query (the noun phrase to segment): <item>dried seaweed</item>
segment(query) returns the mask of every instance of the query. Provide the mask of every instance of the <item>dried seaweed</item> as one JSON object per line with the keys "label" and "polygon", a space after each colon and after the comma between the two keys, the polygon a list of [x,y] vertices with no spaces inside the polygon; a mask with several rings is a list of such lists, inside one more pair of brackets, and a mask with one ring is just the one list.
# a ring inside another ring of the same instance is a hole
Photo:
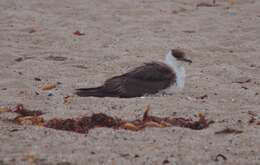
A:
{"label": "dried seaweed", "polygon": [[39,111],[32,111],[25,109],[23,105],[22,104],[18,104],[14,109],[10,110],[10,112],[14,112],[18,114],[20,114],[16,117],[15,117],[13,121],[18,124],[20,124],[35,125],[42,126],[44,124],[44,120],[40,115],[44,114],[43,112]]}
{"label": "dried seaweed", "polygon": [[89,126],[90,122],[90,118],[88,117],[81,117],[83,118],[75,119],[59,119],[55,118],[48,121],[43,125],[46,127],[51,128],[59,130],[74,131],[72,132],[83,133],[88,133],[88,131],[90,128]]}
{"label": "dried seaweed", "polygon": [[39,111],[31,111],[24,109],[23,105],[19,104],[12,112],[18,113],[20,115],[14,119],[14,122],[18,124],[27,124],[32,125],[43,126],[49,128],[60,130],[70,131],[80,133],[88,133],[90,129],[97,127],[104,127],[116,129],[124,129],[132,131],[139,131],[151,127],[163,128],[168,127],[175,126],[187,128],[195,130],[199,130],[207,128],[212,122],[207,120],[203,114],[199,114],[199,119],[196,121],[190,118],[161,117],[151,116],[149,114],[150,108],[148,105],[142,118],[131,121],[124,120],[116,117],[112,117],[107,115],[103,113],[97,113],[90,116],[84,116],[76,118],[72,118],[64,119],[55,118],[48,120],[44,120],[44,118],[39,116],[43,114],[43,113]]}
{"label": "dried seaweed", "polygon": [[21,104],[20,104],[16,105],[16,107],[12,110],[10,111],[17,113],[21,116],[25,117],[26,116],[39,116],[45,113],[41,112],[42,111],[33,111],[25,109],[23,105]]}

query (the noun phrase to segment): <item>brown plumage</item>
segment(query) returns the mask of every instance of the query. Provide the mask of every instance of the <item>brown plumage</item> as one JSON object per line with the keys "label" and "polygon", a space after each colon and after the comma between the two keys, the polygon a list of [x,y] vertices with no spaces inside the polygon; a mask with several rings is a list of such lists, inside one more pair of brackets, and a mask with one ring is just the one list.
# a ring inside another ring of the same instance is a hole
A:
{"label": "brown plumage", "polygon": [[156,62],[146,63],[143,65],[134,69],[131,71],[121,75],[113,77],[105,81],[103,85],[98,87],[92,88],[83,88],[77,89],[76,93],[78,96],[85,97],[93,96],[96,97],[118,97],[125,98],[138,97],[142,96],[156,93],[167,88],[171,89],[170,87],[175,83],[177,87],[184,88],[185,71],[184,67],[179,62],[183,61],[191,63],[192,61],[186,58],[184,52],[178,49],[174,49],[169,51],[165,58],[165,62]]}
{"label": "brown plumage", "polygon": [[129,72],[122,75],[113,77],[105,81],[104,85],[94,88],[85,88],[77,89],[76,95],[84,97],[90,96],[101,97],[119,97],[124,98],[139,97],[148,94],[154,94],[158,92],[163,89],[165,89],[170,86],[174,83],[176,78],[174,72],[166,64],[159,62],[153,62],[151,63],[147,63],[142,66],[136,68]]}

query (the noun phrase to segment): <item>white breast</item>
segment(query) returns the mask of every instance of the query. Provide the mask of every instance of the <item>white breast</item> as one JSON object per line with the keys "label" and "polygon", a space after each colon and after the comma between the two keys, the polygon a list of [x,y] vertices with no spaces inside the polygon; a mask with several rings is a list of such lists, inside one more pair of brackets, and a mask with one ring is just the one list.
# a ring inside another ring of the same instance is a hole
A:
{"label": "white breast", "polygon": [[173,57],[170,50],[168,54],[167,52],[164,63],[166,64],[173,70],[176,75],[176,85],[175,84],[166,89],[165,92],[170,93],[174,92],[175,90],[176,92],[176,86],[179,91],[180,90],[184,88],[185,83],[185,79],[186,75],[184,66],[182,66],[180,62],[179,64],[177,60],[174,56]]}

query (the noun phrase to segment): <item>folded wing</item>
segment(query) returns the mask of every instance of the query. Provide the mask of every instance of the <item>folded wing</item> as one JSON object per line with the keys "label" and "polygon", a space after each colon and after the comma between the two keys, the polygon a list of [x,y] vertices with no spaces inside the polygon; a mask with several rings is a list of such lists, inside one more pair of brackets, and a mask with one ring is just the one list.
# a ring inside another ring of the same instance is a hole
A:
{"label": "folded wing", "polygon": [[113,77],[105,82],[103,86],[103,91],[107,93],[107,94],[111,96],[112,95],[115,97],[123,97],[127,98],[134,97],[139,97],[148,94],[154,94],[168,87],[174,83],[176,79],[175,74],[168,66],[163,63],[154,62],[152,63],[147,63],[142,66],[138,67],[127,73],[120,76]]}

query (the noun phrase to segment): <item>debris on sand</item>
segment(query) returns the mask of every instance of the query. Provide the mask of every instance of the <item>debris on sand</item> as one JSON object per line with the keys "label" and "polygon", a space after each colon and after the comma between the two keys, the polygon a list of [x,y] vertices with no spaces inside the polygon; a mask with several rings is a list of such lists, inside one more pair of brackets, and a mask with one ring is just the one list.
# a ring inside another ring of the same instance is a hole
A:
{"label": "debris on sand", "polygon": [[21,116],[25,117],[26,116],[39,116],[44,114],[43,112],[39,111],[33,111],[25,109],[23,105],[21,104],[17,104],[15,108],[10,111],[17,113]]}
{"label": "debris on sand", "polygon": [[131,121],[124,120],[120,118],[114,117],[109,116],[103,113],[97,113],[90,116],[84,116],[76,118],[72,118],[64,119],[55,118],[48,120],[44,120],[44,118],[39,116],[43,114],[43,113],[39,111],[30,111],[24,108],[22,104],[18,104],[15,109],[16,110],[11,111],[19,114],[20,115],[12,120],[18,124],[25,124],[41,126],[54,129],[74,132],[81,133],[88,133],[90,129],[98,127],[104,127],[116,129],[124,129],[132,131],[138,131],[142,130],[146,128],[153,127],[162,128],[174,126],[187,128],[195,130],[199,130],[207,128],[214,121],[208,121],[203,114],[199,114],[198,120],[194,121],[193,119],[189,118],[161,117],[149,115],[150,108],[151,107],[147,106],[142,118]]}
{"label": "debris on sand", "polygon": [[170,162],[170,161],[166,159],[162,162],[163,165],[171,163]]}
{"label": "debris on sand", "polygon": [[233,6],[235,4],[235,0],[228,0],[230,6]]}
{"label": "debris on sand", "polygon": [[72,34],[79,36],[85,35],[85,33],[83,33],[77,30],[78,31],[76,31]]}
{"label": "debris on sand", "polygon": [[65,61],[69,58],[66,57],[60,56],[54,56],[50,55],[50,56],[44,58],[45,60],[56,61]]}
{"label": "debris on sand", "polygon": [[235,83],[242,84],[251,82],[251,79],[246,77],[243,77],[239,78],[236,80],[231,83]]}
{"label": "debris on sand", "polygon": [[35,33],[36,31],[36,29],[32,28],[30,30],[29,28],[29,33]]}
{"label": "debris on sand", "polygon": [[55,118],[50,120],[46,122],[44,126],[48,128],[53,128],[53,129],[69,131],[80,133],[88,133],[88,131],[90,128],[90,118],[88,117],[81,117],[83,118],[73,119],[61,119]]}
{"label": "debris on sand", "polygon": [[212,7],[219,6],[216,4],[216,0],[213,0],[212,3],[210,3],[202,2],[197,4],[196,7]]}
{"label": "debris on sand", "polygon": [[227,160],[227,157],[226,156],[222,154],[218,154],[215,158],[216,163],[217,162],[221,160],[221,159],[225,161]]}
{"label": "debris on sand", "polygon": [[68,96],[64,96],[63,98],[63,102],[64,104],[68,104],[72,102],[72,97],[67,95]]}
{"label": "debris on sand", "polygon": [[254,116],[251,116],[250,121],[249,119],[248,124],[253,124],[256,120]]}
{"label": "debris on sand", "polygon": [[44,85],[39,88],[44,91],[49,90],[56,88],[56,84],[48,83]]}
{"label": "debris on sand", "polygon": [[199,3],[195,6],[198,7],[214,7],[215,5],[216,4],[212,4],[203,2],[201,3]]}
{"label": "debris on sand", "polygon": [[19,57],[15,59],[16,62],[20,62],[24,60],[23,59],[22,57]]}
{"label": "debris on sand", "polygon": [[248,120],[248,124],[251,124],[256,123],[256,125],[259,125],[256,119],[257,115],[256,113],[252,111],[248,111],[247,113],[250,117],[249,122]]}
{"label": "debris on sand", "polygon": [[226,128],[220,131],[215,132],[215,134],[239,134],[244,132],[241,130],[239,130],[231,128]]}
{"label": "debris on sand", "polygon": [[37,77],[35,77],[34,80],[37,81],[41,81],[41,79]]}
{"label": "debris on sand", "polygon": [[4,107],[0,107],[0,113],[9,112],[11,111],[7,108],[5,107]]}
{"label": "debris on sand", "polygon": [[15,123],[25,125],[32,125],[43,126],[44,124],[44,119],[42,117],[36,116],[19,116],[14,119]]}
{"label": "debris on sand", "polygon": [[204,95],[196,97],[196,99],[201,99],[202,100],[209,97],[207,96],[209,95],[205,94]]}
{"label": "debris on sand", "polygon": [[40,111],[32,111],[25,109],[23,105],[22,104],[18,104],[13,110],[10,110],[10,112],[14,112],[19,114],[16,118],[15,116],[14,122],[18,124],[34,125],[41,126],[44,124],[44,119],[41,117],[40,116],[44,114]]}

